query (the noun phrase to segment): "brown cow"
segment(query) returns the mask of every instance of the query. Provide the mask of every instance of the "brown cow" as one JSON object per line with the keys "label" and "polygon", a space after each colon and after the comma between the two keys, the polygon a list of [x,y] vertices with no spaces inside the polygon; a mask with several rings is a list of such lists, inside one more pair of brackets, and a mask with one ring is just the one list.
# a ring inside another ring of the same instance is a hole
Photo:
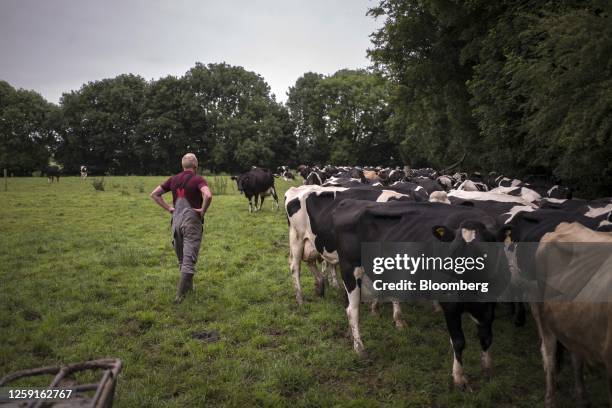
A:
{"label": "brown cow", "polygon": [[[612,303],[601,301],[611,296],[610,290],[612,283],[612,256],[609,251],[601,251],[594,256],[586,251],[578,252],[574,251],[568,260],[568,243],[612,243],[612,233],[595,232],[578,223],[560,223],[554,232],[545,234],[541,240],[536,255],[537,275],[541,278],[546,275],[548,283],[552,283],[555,288],[576,293],[575,301],[531,303],[531,307],[541,338],[541,349],[546,379],[545,407],[555,407],[555,382],[556,352],[559,341],[571,353],[577,398],[580,405],[587,405],[582,369],[584,362],[603,362],[606,367],[610,405],[612,407]],[[593,302],[594,298],[600,301]]]}
{"label": "brown cow", "polygon": [[381,180],[376,171],[372,170],[364,170],[363,173],[364,176],[368,181],[373,182],[377,182],[381,181]]}

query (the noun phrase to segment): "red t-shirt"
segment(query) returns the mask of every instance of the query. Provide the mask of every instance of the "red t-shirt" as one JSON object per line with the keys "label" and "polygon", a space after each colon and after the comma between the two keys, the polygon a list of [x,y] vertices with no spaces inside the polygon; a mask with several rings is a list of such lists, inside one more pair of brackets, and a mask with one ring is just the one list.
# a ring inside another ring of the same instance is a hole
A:
{"label": "red t-shirt", "polygon": [[[185,196],[192,208],[201,208],[203,203],[201,188],[208,185],[205,179],[199,175],[195,175],[193,171],[186,170],[167,179],[161,186],[164,192],[172,191],[173,200],[173,204],[176,204],[177,194],[177,188],[184,188]],[[185,184],[185,181],[189,174],[193,175]]]}

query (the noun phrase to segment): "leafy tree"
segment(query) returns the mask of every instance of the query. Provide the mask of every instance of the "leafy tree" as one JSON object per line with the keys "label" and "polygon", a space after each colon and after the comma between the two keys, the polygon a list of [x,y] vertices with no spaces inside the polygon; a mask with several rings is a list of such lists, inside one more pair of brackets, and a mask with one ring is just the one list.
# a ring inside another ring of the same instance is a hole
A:
{"label": "leafy tree", "polygon": [[612,78],[612,44],[609,20],[611,4],[600,0],[576,1],[571,0],[546,2],[506,0],[495,2],[482,1],[456,2],[448,0],[384,0],[369,11],[373,17],[386,17],[384,26],[372,35],[373,47],[369,53],[377,69],[395,84],[390,102],[393,111],[389,123],[391,139],[398,143],[404,159],[412,164],[442,167],[467,152],[466,170],[493,170],[520,177],[530,173],[548,174],[581,189],[583,195],[608,195],[612,179],[610,163],[610,122],[612,103],[610,82]]}
{"label": "leafy tree", "polygon": [[130,74],[88,83],[79,90],[63,94],[60,101],[63,113],[63,122],[60,131],[61,141],[56,157],[72,172],[77,172],[81,164],[95,165],[105,169],[113,174],[141,174],[145,173],[138,155],[141,139],[137,131],[142,114],[145,90],[148,84],[141,77]]}
{"label": "leafy tree", "polygon": [[398,156],[394,147],[387,136],[386,125],[390,112],[388,105],[389,93],[388,83],[381,76],[362,70],[341,70],[328,77],[312,73],[305,73],[289,91],[287,104],[291,118],[296,128],[296,135],[301,156],[306,163],[326,163],[355,165],[388,163]]}
{"label": "leafy tree", "polygon": [[57,135],[54,130],[59,114],[58,108],[54,105],[49,103],[38,93],[21,89],[17,90],[4,81],[0,81],[0,169],[6,169],[11,173],[17,175],[31,175],[32,172],[41,170],[48,165],[55,144]]}

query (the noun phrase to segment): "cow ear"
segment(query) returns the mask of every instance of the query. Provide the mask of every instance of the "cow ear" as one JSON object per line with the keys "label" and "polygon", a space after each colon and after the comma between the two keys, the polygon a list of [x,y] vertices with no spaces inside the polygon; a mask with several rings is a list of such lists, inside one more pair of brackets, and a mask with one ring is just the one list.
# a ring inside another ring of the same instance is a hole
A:
{"label": "cow ear", "polygon": [[451,230],[445,226],[434,226],[432,229],[432,234],[439,240],[443,242],[449,242],[453,240],[454,238],[454,234],[452,230]]}
{"label": "cow ear", "polygon": [[505,225],[498,231],[498,235],[497,240],[499,242],[510,243],[513,241],[512,232],[513,227],[510,225]]}

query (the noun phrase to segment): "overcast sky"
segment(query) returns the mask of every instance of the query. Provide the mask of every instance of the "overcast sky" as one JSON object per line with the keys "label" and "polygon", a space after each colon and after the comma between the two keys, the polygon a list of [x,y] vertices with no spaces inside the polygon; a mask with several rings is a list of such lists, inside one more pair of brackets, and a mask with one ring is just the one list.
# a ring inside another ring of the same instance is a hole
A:
{"label": "overcast sky", "polygon": [[181,76],[197,61],[204,63],[221,62],[242,66],[263,76],[278,99],[285,102],[287,91],[303,73],[309,71],[330,74],[341,68],[356,68],[369,66],[366,51],[370,46],[369,34],[383,23],[365,15],[368,9],[378,3],[370,0],[166,0],[117,0],[107,1],[69,0],[0,0],[0,78],[15,87],[35,90],[52,102],[58,102],[62,92],[78,89],[84,83],[125,73],[139,74],[148,80],[171,74]]}

